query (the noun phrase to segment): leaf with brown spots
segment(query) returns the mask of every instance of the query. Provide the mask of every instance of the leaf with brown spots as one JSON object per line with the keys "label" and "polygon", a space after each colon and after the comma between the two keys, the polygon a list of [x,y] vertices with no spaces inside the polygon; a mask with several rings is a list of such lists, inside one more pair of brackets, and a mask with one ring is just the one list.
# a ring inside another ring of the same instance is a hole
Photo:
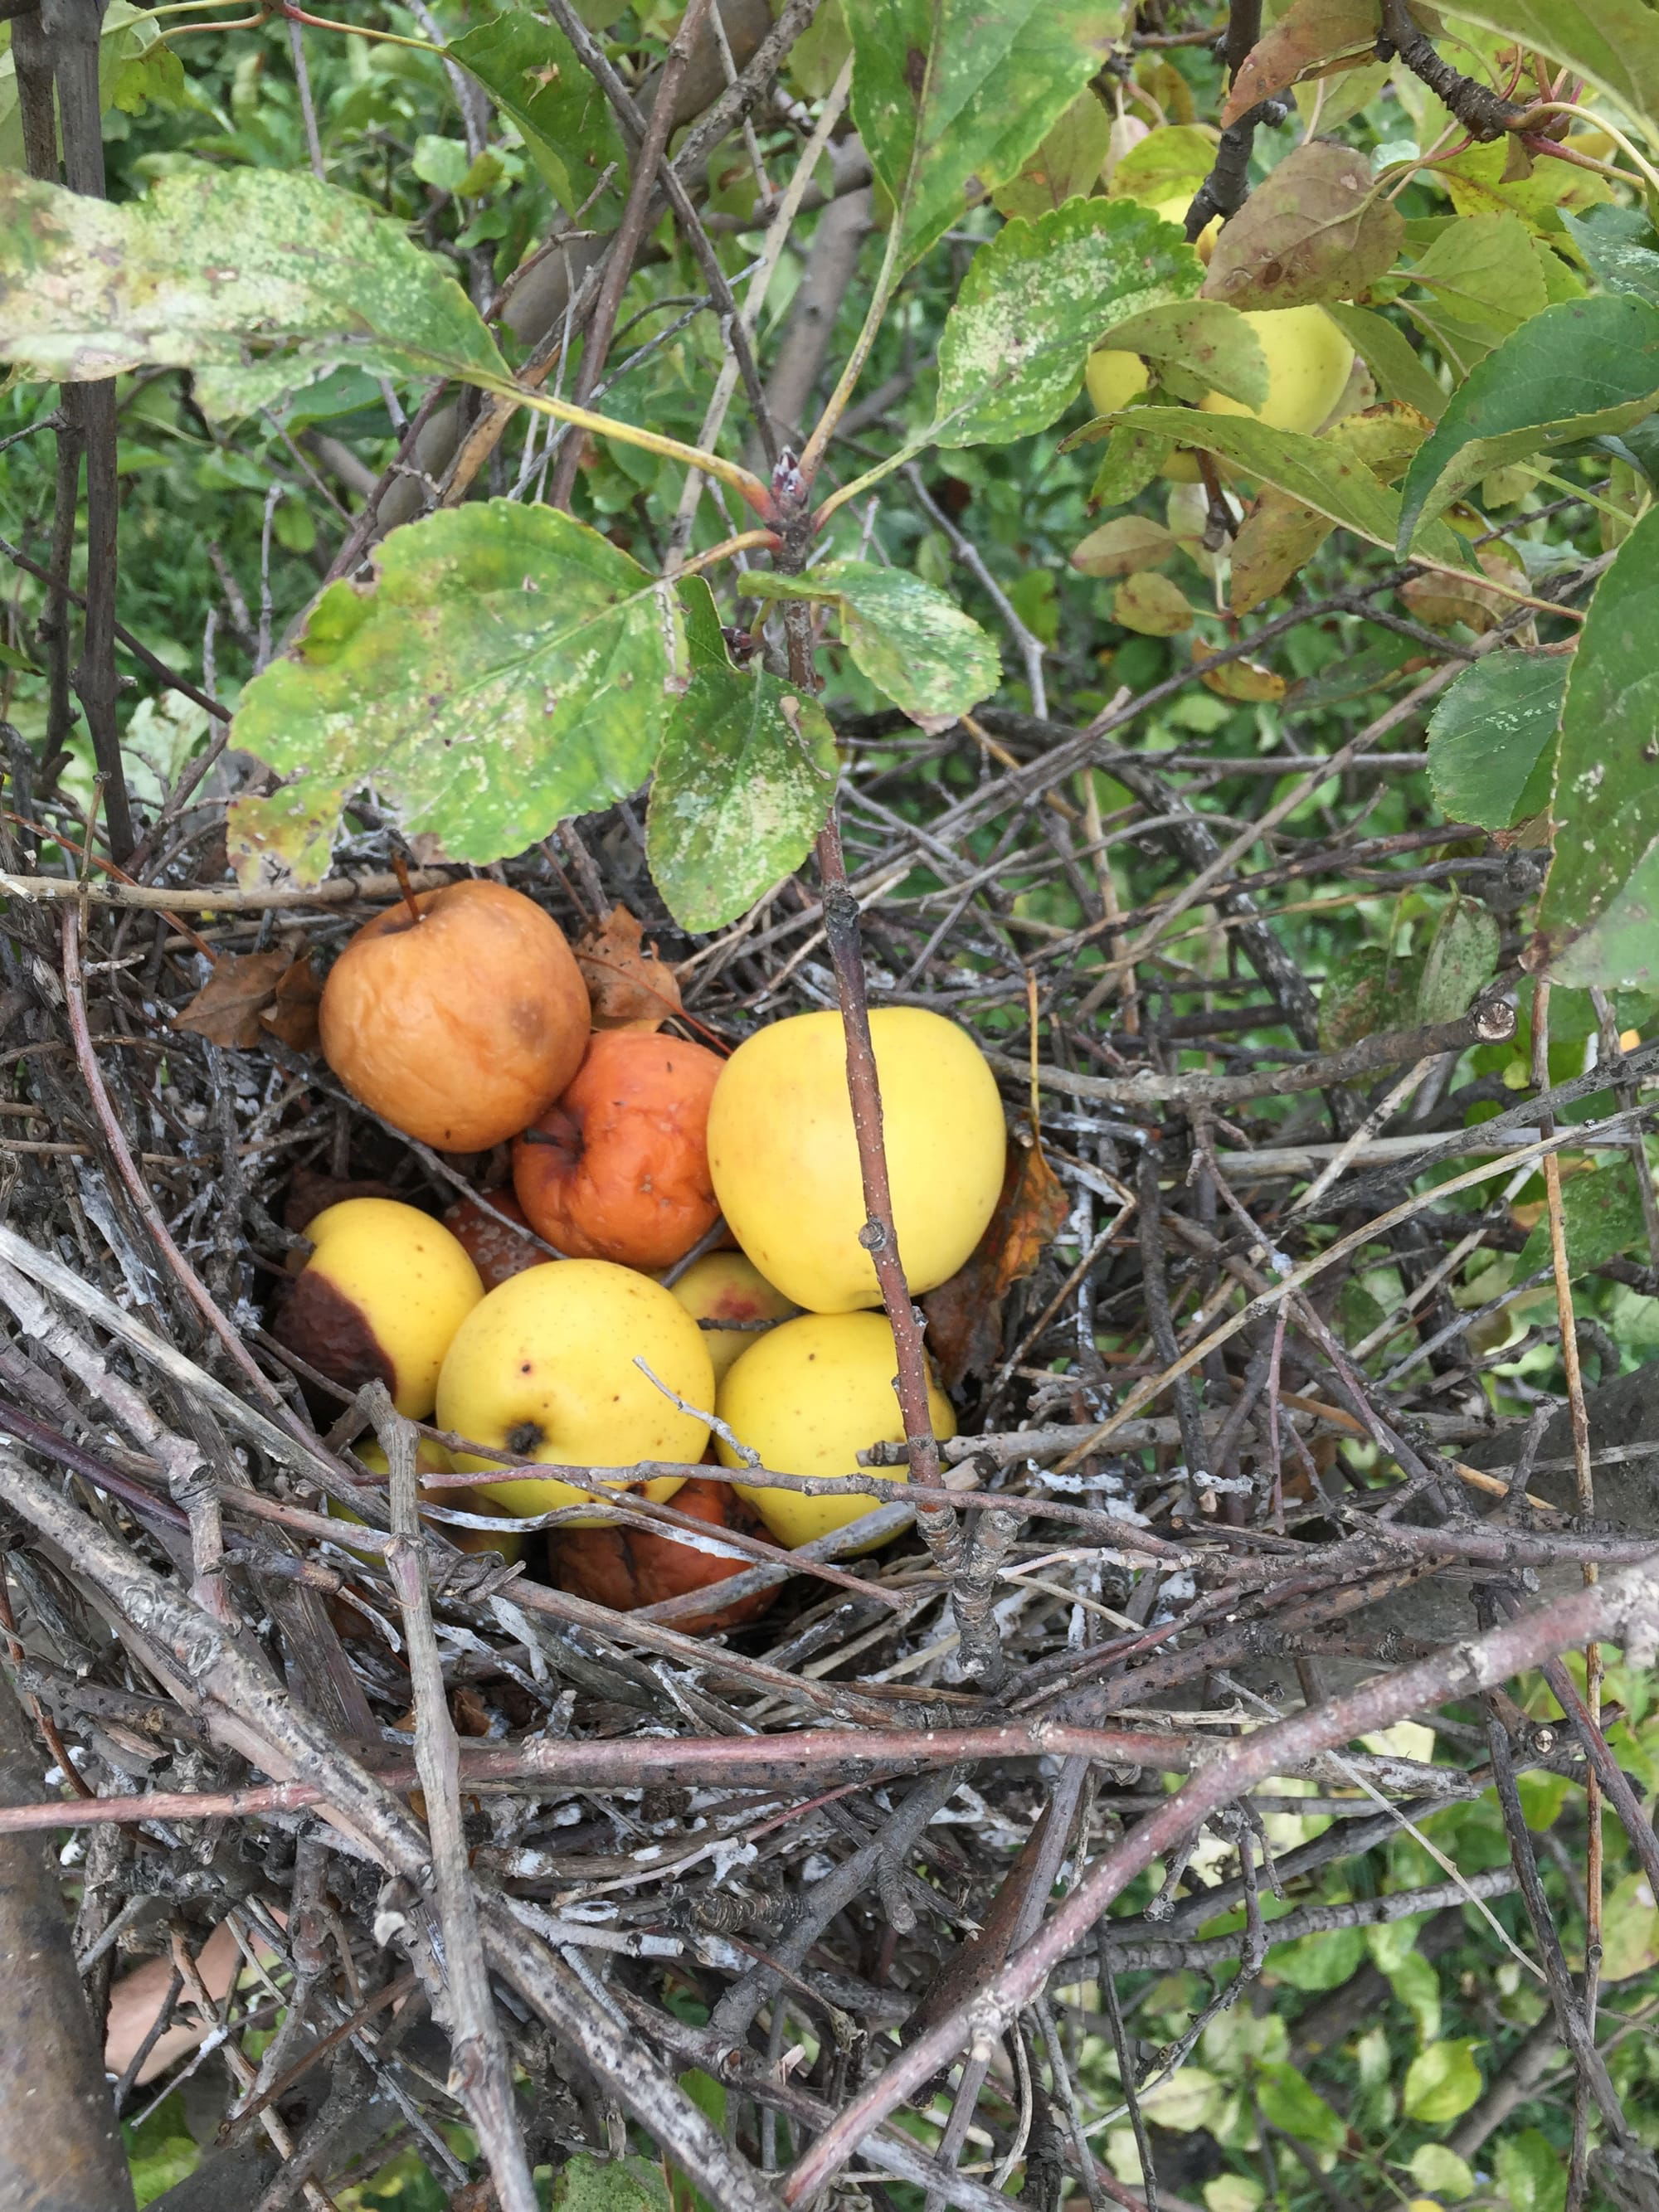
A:
{"label": "leaf with brown spots", "polygon": [[598,928],[586,933],[574,946],[575,956],[590,993],[593,1028],[654,1030],[681,1011],[680,990],[673,971],[642,943],[642,924],[620,903]]}
{"label": "leaf with brown spots", "polygon": [[1237,121],[1261,100],[1282,92],[1304,77],[1323,74],[1328,65],[1351,66],[1371,59],[1378,27],[1377,0],[1292,0],[1292,5],[1267,29],[1246,58],[1233,82],[1218,118],[1224,128]]}
{"label": "leaf with brown spots", "polygon": [[247,1048],[261,1042],[261,1016],[275,1001],[279,985],[294,963],[289,950],[279,947],[258,953],[221,956],[204,985],[175,1017],[175,1027],[202,1036],[220,1047]]}
{"label": "leaf with brown spots", "polygon": [[1305,143],[1277,165],[1217,240],[1203,295],[1243,310],[1274,309],[1353,299],[1392,265],[1406,237],[1403,218],[1381,192],[1364,157],[1352,149],[1315,139]]}
{"label": "leaf with brown spots", "polygon": [[960,1271],[922,1300],[928,1318],[928,1344],[947,1388],[955,1389],[968,1375],[985,1372],[1000,1355],[1002,1302],[1012,1285],[1033,1274],[1045,1250],[1066,1221],[1070,1206],[1066,1194],[1037,1146],[1011,1146],[1002,1190],[992,1218],[977,1247]]}

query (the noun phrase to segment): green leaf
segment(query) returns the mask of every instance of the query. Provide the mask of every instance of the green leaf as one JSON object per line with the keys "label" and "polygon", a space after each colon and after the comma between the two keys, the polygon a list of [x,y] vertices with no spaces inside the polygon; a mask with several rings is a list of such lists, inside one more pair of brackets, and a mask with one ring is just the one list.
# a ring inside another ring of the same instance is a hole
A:
{"label": "green leaf", "polygon": [[1659,115],[1659,20],[1643,0],[1597,0],[1592,9],[1579,0],[1477,0],[1470,6],[1459,0],[1458,18],[1501,34],[1505,41],[1535,49],[1569,67],[1651,127]]}
{"label": "green leaf", "polygon": [[669,718],[653,780],[647,825],[647,850],[653,877],[676,919],[689,931],[714,930],[734,920],[802,862],[828,815],[838,772],[834,733],[821,706],[769,673],[698,668]]}
{"label": "green leaf", "polygon": [[1092,190],[1108,155],[1111,127],[1109,112],[1091,90],[1086,90],[1072,101],[1013,180],[993,194],[994,204],[1005,217],[1036,218]]}
{"label": "green leaf", "polygon": [[[1121,418],[1109,430],[1088,499],[1091,508],[1120,505],[1139,494],[1157,476],[1169,458],[1172,443],[1166,436],[1141,434],[1137,419],[1139,409]],[[1066,447],[1078,441],[1076,438],[1066,441]]]}
{"label": "green leaf", "polygon": [[554,510],[498,500],[442,511],[391,533],[380,548],[373,585],[331,584],[313,605],[297,646],[246,684],[233,726],[234,741],[293,780],[270,797],[236,801],[228,823],[234,865],[245,881],[316,880],[325,872],[343,805],[365,787],[405,832],[435,835],[453,858],[481,863],[522,850],[567,816],[609,804],[638,788],[650,770],[672,702],[688,676],[683,625],[677,597],[594,531]]}
{"label": "green leaf", "polygon": [[[1128,423],[1138,434],[1156,434],[1176,444],[1206,449],[1232,462],[1246,475],[1275,485],[1329,520],[1392,550],[1398,531],[1399,497],[1351,452],[1327,440],[1273,428],[1255,419],[1172,407],[1139,406],[1086,425],[1066,441],[1067,447],[1102,434],[1109,423]],[[1419,549],[1430,559],[1462,568],[1468,564],[1460,540],[1442,527]]]}
{"label": "green leaf", "polygon": [[1472,2193],[1476,2185],[1473,2170],[1462,2158],[1445,2145],[1425,2142],[1413,2154],[1408,2167],[1413,2179],[1422,2189],[1436,2191],[1440,2196],[1457,2200]]}
{"label": "green leaf", "polygon": [[1110,188],[1112,197],[1127,197],[1147,205],[1166,202],[1184,193],[1189,201],[1216,160],[1215,134],[1192,125],[1169,125],[1154,129],[1121,156],[1113,169]]}
{"label": "green leaf", "polygon": [[1467,216],[1442,229],[1412,269],[1413,280],[1429,292],[1437,310],[1492,334],[1491,343],[1506,337],[1549,303],[1533,236],[1517,216],[1507,212]]}
{"label": "green leaf", "polygon": [[115,73],[109,94],[110,104],[125,114],[142,115],[152,102],[160,106],[183,106],[190,104],[191,97],[182,63],[174,49],[157,39],[121,64]]}
{"label": "green leaf", "polygon": [[1454,1020],[1466,1012],[1478,992],[1496,974],[1500,948],[1500,933],[1497,921],[1486,907],[1475,900],[1456,896],[1443,914],[1428,948],[1417,994],[1417,1017],[1423,1024]]}
{"label": "green leaf", "polygon": [[1427,760],[1431,784],[1437,802],[1449,820],[1470,823],[1487,830],[1504,830],[1543,811],[1550,803],[1556,739],[1569,668],[1567,657],[1540,652],[1491,652],[1464,672],[1437,702],[1428,723]]}
{"label": "green leaf", "polygon": [[1346,2141],[1346,2125],[1342,2118],[1310,2087],[1302,2073],[1287,2061],[1259,2065],[1256,2074],[1257,2099],[1264,2119],[1314,2150],[1340,2150]]}
{"label": "green leaf", "polygon": [[1420,2042],[1431,2046],[1439,2036],[1442,2015],[1441,1996],[1438,1977],[1433,1964],[1419,1952],[1413,1952],[1384,1971],[1394,1995],[1413,2016]]}
{"label": "green leaf", "polygon": [[1218,236],[1204,288],[1205,296],[1243,309],[1274,309],[1348,299],[1391,267],[1406,234],[1402,218],[1380,191],[1363,155],[1326,140],[1312,138],[1277,163]]}
{"label": "green leaf", "polygon": [[427,134],[417,137],[410,166],[417,178],[439,191],[456,193],[471,166],[471,159],[465,141],[452,137]]}
{"label": "green leaf", "polygon": [[[117,96],[124,91],[131,97],[138,80],[127,73],[131,64],[144,61],[157,49],[159,33],[152,15],[125,0],[112,0],[102,17],[100,32],[98,74],[100,105],[105,109],[126,104]],[[26,166],[14,59],[0,32],[0,168],[22,170]],[[145,70],[145,82],[155,82],[159,88],[173,82],[172,71],[165,62],[157,64],[160,74],[154,81]]]}
{"label": "green leaf", "polygon": [[1364,1932],[1358,1927],[1313,1933],[1270,1948],[1266,1969],[1273,1978],[1306,1993],[1326,1991],[1343,1985],[1358,1969],[1365,1957]]}
{"label": "green leaf", "polygon": [[55,380],[82,381],[146,365],[195,369],[198,397],[210,415],[247,411],[344,361],[380,375],[506,382],[507,368],[478,314],[444,265],[362,199],[305,174],[201,164],[163,176],[149,198],[118,206],[13,174],[0,174],[0,357]]}
{"label": "green leaf", "polygon": [[1092,0],[1001,0],[991,9],[976,0],[846,0],[845,13],[855,57],[850,110],[878,179],[895,210],[896,268],[907,268],[972,206],[1018,175],[1048,132],[1108,57],[1121,13]]}
{"label": "green leaf", "polygon": [[[1659,660],[1652,649],[1659,613],[1659,509],[1650,509],[1632,532],[1597,586],[1568,676],[1553,806],[1556,824],[1554,854],[1539,913],[1540,938],[1553,957],[1549,973],[1558,981],[1570,980],[1559,956],[1592,924],[1607,919],[1614,899],[1624,896],[1622,928],[1640,936],[1644,906],[1654,941],[1646,959],[1659,963],[1659,909],[1633,880],[1659,836],[1659,766],[1656,766],[1655,731],[1659,728]],[[1602,981],[1599,972],[1574,980]]]}
{"label": "green leaf", "polygon": [[1601,1978],[1614,1984],[1645,1972],[1659,1962],[1659,1914],[1646,1874],[1638,1871],[1625,1875],[1607,1894],[1603,1916]]}
{"label": "green leaf", "polygon": [[1659,993],[1659,839],[1657,836],[1638,861],[1630,876],[1593,923],[1551,960],[1548,971],[1552,981],[1571,988],[1638,987]]}
{"label": "green leaf", "polygon": [[1431,422],[1437,422],[1446,405],[1447,395],[1425,366],[1403,333],[1382,313],[1349,304],[1328,302],[1323,312],[1337,324],[1372,374],[1383,398],[1410,405]]}
{"label": "green leaf", "polygon": [[745,591],[761,598],[806,599],[836,606],[844,641],[860,672],[913,717],[957,716],[990,696],[1000,682],[1000,663],[990,636],[951,599],[908,572],[850,559],[830,562],[799,577],[752,570],[744,579]]}
{"label": "green leaf", "polygon": [[1472,2055],[1473,2045],[1465,2039],[1433,2042],[1414,2059],[1407,2070],[1404,2088],[1404,2108],[1407,2117],[1428,2125],[1441,2125],[1455,2118],[1475,2104],[1482,2091],[1482,2078]]}
{"label": "green leaf", "polygon": [[659,2164],[642,2157],[634,2156],[603,2162],[586,2154],[578,2154],[562,2167],[553,2181],[550,2212],[669,2212],[670,2193]]}
{"label": "green leaf", "polygon": [[1567,2165],[1564,2154],[1537,2128],[1530,2128],[1499,2140],[1495,2147],[1493,2162],[1497,2178],[1512,2212],[1563,2212],[1567,2195]]}
{"label": "green leaf", "polygon": [[1659,307],[1659,244],[1648,217],[1641,209],[1607,204],[1589,209],[1582,216],[1564,210],[1562,222],[1568,235],[1578,247],[1596,282],[1604,291],[1632,293]]}
{"label": "green leaf", "polygon": [[[451,43],[447,52],[473,76],[516,126],[543,179],[565,211],[572,214],[591,196],[607,167],[615,162],[618,173],[599,209],[627,185],[626,152],[607,99],[561,31],[529,7],[512,7],[477,25]],[[603,215],[595,211],[595,225],[603,225]]]}
{"label": "green leaf", "polygon": [[[1635,1168],[1628,1159],[1620,1159],[1608,1166],[1563,1181],[1562,1212],[1570,1277],[1576,1279],[1602,1261],[1645,1243],[1645,1224]],[[1551,1230],[1547,1215],[1534,1226],[1516,1264],[1515,1281],[1551,1265]]]}
{"label": "green leaf", "polygon": [[1137,354],[1155,365],[1159,384],[1175,398],[1196,403],[1213,389],[1254,408],[1266,404],[1270,376],[1259,336],[1242,313],[1220,301],[1194,299],[1150,309],[1110,328],[1105,337],[1111,348]]}
{"label": "green leaf", "polygon": [[1005,442],[1048,427],[1075,397],[1089,349],[1113,325],[1151,308],[1192,296],[1202,279],[1202,264],[1177,229],[1132,202],[1079,198],[1033,221],[1013,220],[974,256],[940,341],[938,420],[930,436],[943,447]]}
{"label": "green leaf", "polygon": [[1406,477],[1395,550],[1404,554],[1422,526],[1492,471],[1511,462],[1638,422],[1659,400],[1659,309],[1630,295],[1605,295],[1544,308],[1476,365],[1450,399],[1433,434],[1422,447]]}
{"label": "green leaf", "polygon": [[1423,963],[1421,956],[1395,956],[1381,945],[1365,945],[1330,962],[1321,994],[1317,1038],[1321,1050],[1334,1050],[1375,1032],[1407,1027],[1413,1022]]}

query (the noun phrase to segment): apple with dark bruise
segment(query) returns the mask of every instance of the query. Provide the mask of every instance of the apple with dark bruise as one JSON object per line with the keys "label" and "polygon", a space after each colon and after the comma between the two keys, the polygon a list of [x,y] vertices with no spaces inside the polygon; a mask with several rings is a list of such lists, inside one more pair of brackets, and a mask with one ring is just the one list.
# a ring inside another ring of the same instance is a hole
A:
{"label": "apple with dark bruise", "polygon": [[434,1218],[398,1200],[357,1197],[326,1208],[307,1224],[313,1251],[271,1321],[272,1334],[302,1361],[349,1393],[375,1379],[385,1383],[398,1412],[424,1420],[434,1410],[439,1372],[457,1330],[485,1294],[477,1270],[457,1239]]}

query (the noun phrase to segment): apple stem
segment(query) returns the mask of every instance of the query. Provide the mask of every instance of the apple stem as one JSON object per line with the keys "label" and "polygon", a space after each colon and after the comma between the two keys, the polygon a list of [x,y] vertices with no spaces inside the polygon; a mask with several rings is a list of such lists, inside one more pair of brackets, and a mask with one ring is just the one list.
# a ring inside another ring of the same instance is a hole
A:
{"label": "apple stem", "polygon": [[401,852],[393,846],[390,854],[391,865],[413,924],[418,925],[422,920],[422,912],[418,905],[407,865]]}

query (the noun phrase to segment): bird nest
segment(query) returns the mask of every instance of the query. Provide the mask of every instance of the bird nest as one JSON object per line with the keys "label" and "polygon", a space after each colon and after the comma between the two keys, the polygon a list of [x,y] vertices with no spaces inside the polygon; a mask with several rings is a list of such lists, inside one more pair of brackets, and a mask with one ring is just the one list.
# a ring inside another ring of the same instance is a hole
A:
{"label": "bird nest", "polygon": [[[1216,811],[1217,763],[1123,750],[1127,710],[1084,732],[1006,714],[931,735],[881,720],[848,727],[842,830],[871,998],[933,1008],[972,1030],[1000,1075],[1014,1142],[999,1214],[968,1268],[927,1300],[929,1340],[957,1411],[937,1479],[906,1500],[902,1446],[869,1455],[874,1519],[791,1556],[757,1540],[723,1595],[766,1600],[743,1626],[696,1636],[697,1595],[619,1613],[555,1583],[539,1526],[517,1563],[451,1542],[465,1519],[416,1516],[398,1424],[374,1393],[329,1395],[270,1333],[272,1306],[319,1203],[366,1185],[435,1212],[503,1179],[501,1158],[441,1158],[359,1109],[315,1049],[318,981],[349,933],[398,894],[385,836],[366,830],[317,894],[240,894],[225,884],[212,786],[179,794],[125,881],[80,868],[64,808],[15,787],[5,865],[0,1492],[9,1651],[35,1736],[0,1774],[5,1826],[69,1828],[78,1962],[112,2031],[106,2061],[129,2119],[182,2082],[213,2145],[171,2203],[329,2201],[410,2149],[461,2206],[489,2203],[482,2164],[614,2160],[647,2145],[722,2209],[800,2199],[838,2172],[989,2206],[1018,2166],[1034,2203],[1073,2176],[1123,2200],[1087,2127],[1164,2076],[1263,1965],[1265,1890],[1289,1900],[1275,1937],[1320,1926],[1319,1874],[1492,1779],[1484,1730],[1453,1728],[1435,1764],[1353,1741],[1557,1648],[1545,1632],[1458,1672],[1387,1604],[1434,1581],[1526,1576],[1571,1555],[1559,1514],[1479,1522],[1525,1447],[1540,1471],[1560,1449],[1535,1420],[1493,1415],[1445,1262],[1460,1235],[1507,1227],[1445,1192],[1470,1167],[1466,1108],[1484,1082],[1514,1158],[1536,1159],[1541,1118],[1459,1056],[1513,1030],[1501,997],[1412,1032],[1321,1037],[1310,979],[1269,923],[1274,899],[1454,877],[1511,936],[1533,864],[1422,826],[1370,839],[1302,813],[1247,877],[1257,828]],[[550,910],[583,951],[601,1019],[664,1019],[724,1048],[781,1015],[840,1003],[831,911],[806,873],[718,938],[688,939],[658,902],[625,805],[496,872]],[[1179,2047],[1153,2047],[1134,2017],[1147,1988],[1174,1972],[1194,1991]],[[1271,1843],[1266,1822],[1309,1796],[1334,1818],[1304,1840]],[[373,1491],[350,1453],[380,1423],[394,1480]],[[1540,1737],[1505,1754],[1522,1765],[1583,1758]],[[1395,1271],[1396,1310],[1359,1279],[1381,1258]],[[1460,1900],[1445,1881],[1407,1894],[1410,1911]],[[893,2125],[897,2103],[934,2114],[932,2133]],[[1391,770],[1351,744],[1349,781]],[[361,1512],[348,1543],[329,1503]]]}

